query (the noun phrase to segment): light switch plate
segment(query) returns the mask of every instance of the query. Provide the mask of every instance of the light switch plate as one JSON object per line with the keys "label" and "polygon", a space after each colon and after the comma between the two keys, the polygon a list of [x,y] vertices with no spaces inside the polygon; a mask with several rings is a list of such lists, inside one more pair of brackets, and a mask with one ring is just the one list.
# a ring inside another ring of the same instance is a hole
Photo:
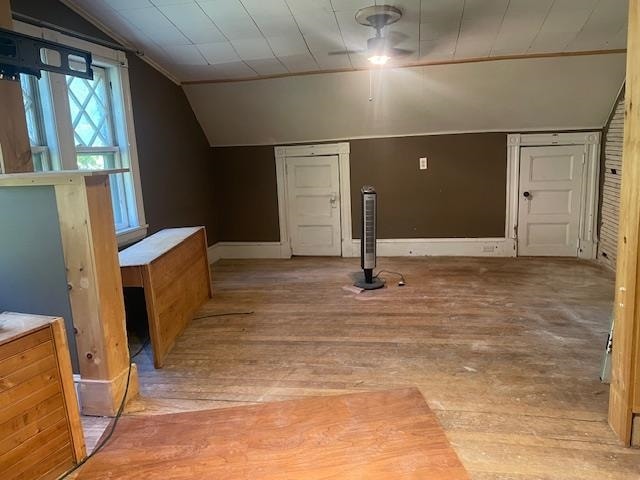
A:
{"label": "light switch plate", "polygon": [[421,157],[419,160],[419,166],[420,170],[426,170],[427,168],[427,158],[425,157]]}

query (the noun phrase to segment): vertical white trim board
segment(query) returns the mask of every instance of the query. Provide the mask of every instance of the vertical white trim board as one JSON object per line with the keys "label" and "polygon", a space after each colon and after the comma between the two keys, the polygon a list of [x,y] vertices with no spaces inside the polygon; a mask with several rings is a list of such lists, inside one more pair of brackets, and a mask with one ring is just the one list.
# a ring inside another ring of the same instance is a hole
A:
{"label": "vertical white trim board", "polygon": [[585,169],[581,203],[581,215],[579,231],[579,243],[578,258],[595,260],[598,246],[597,233],[598,204],[600,165],[600,132],[592,131],[591,132],[553,133],[511,134],[507,136],[507,172],[505,238],[510,241],[517,253],[517,235],[519,192],[520,162],[520,148],[526,146],[584,145]]}
{"label": "vertical white trim board", "polygon": [[288,252],[288,259],[291,255],[291,248],[289,231],[288,208],[285,165],[286,157],[308,157],[332,155],[337,155],[339,159],[340,193],[341,227],[341,250],[343,258],[352,256],[352,239],[350,177],[350,145],[347,141],[342,143],[312,145],[290,146],[279,146],[275,147],[278,204],[279,215],[280,238],[282,246],[283,255]]}

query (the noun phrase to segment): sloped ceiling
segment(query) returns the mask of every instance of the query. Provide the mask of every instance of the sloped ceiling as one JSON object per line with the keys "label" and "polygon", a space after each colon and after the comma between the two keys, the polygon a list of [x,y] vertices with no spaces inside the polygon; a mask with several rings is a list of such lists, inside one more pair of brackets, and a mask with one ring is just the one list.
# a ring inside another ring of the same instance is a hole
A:
{"label": "sloped ceiling", "polygon": [[[486,62],[389,69],[374,72],[372,78],[367,71],[332,73],[226,83],[188,85],[184,87],[192,106],[212,145],[278,144],[364,137],[443,133],[448,132],[561,130],[603,127],[624,79],[625,54],[597,55],[491,61]],[[369,100],[371,77],[373,81],[373,100]]]}
{"label": "sloped ceiling", "polygon": [[99,21],[119,37],[142,51],[180,81],[194,81],[251,78],[303,72],[343,69],[351,70],[367,66],[366,54],[328,55],[331,51],[362,50],[373,29],[357,24],[353,15],[358,9],[375,4],[387,3],[399,7],[405,15],[389,29],[407,35],[399,46],[415,52],[395,62],[400,64],[501,56],[617,49],[625,47],[627,0],[391,0],[385,2],[370,0],[62,0]]}

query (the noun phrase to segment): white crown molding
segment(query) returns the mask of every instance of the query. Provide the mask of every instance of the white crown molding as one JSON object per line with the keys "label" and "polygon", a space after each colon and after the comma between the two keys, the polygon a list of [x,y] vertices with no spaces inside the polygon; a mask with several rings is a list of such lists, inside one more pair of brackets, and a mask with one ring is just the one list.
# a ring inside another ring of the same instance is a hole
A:
{"label": "white crown molding", "polygon": [[[107,26],[94,16],[81,7],[73,3],[69,0],[59,0],[62,4],[70,9],[119,43],[129,48],[138,49],[133,45],[130,42],[119,34]],[[181,86],[181,82],[167,70],[155,61],[145,54],[139,55],[137,56],[175,84]]]}

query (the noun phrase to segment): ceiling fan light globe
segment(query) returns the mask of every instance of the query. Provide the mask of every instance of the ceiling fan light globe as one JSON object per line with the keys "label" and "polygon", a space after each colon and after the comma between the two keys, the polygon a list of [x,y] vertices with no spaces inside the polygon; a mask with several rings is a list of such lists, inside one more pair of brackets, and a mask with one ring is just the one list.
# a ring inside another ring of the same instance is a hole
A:
{"label": "ceiling fan light globe", "polygon": [[386,55],[374,55],[368,58],[368,59],[372,64],[377,65],[385,65],[390,59],[390,57]]}

